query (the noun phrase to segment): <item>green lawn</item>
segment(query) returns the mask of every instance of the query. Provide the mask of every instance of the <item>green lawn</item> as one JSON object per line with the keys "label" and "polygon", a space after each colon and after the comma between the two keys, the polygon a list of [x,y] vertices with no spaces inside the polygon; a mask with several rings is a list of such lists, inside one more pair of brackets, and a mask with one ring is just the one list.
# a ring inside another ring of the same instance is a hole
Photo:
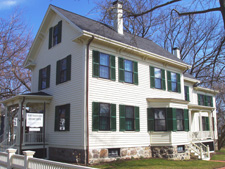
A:
{"label": "green lawn", "polygon": [[214,160],[220,160],[225,161],[225,147],[223,148],[219,151],[216,151],[218,152],[214,155],[213,155],[211,159]]}
{"label": "green lawn", "polygon": [[[153,159],[143,159],[123,160],[119,160],[115,162],[100,164],[102,165],[93,165],[92,167],[96,168],[107,169],[214,169],[216,168],[225,167],[225,163],[208,161],[198,160],[179,161],[175,161],[163,159],[155,159],[151,158]],[[224,148],[220,150],[222,151],[217,152],[217,154],[213,155],[212,160],[224,160],[225,162],[225,148]]]}

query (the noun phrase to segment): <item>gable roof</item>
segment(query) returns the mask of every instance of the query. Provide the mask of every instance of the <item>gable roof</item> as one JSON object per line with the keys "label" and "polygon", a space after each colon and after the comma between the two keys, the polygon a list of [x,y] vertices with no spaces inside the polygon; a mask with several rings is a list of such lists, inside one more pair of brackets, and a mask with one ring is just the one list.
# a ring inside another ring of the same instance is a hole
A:
{"label": "gable roof", "polygon": [[149,52],[157,54],[168,58],[179,62],[184,63],[183,61],[179,59],[175,56],[152,41],[148,39],[142,38],[138,36],[133,35],[124,31],[124,34],[122,35],[118,33],[111,27],[107,25],[97,21],[88,18],[74,13],[55,6],[54,5],[50,5],[63,15],[69,20],[76,25],[81,29],[101,36],[118,41],[131,46],[145,50]]}

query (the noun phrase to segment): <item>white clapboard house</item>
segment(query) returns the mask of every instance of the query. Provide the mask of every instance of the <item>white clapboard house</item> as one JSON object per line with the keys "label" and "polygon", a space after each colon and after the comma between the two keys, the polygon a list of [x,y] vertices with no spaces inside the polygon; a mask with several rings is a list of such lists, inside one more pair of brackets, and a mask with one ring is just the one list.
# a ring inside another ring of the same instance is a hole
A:
{"label": "white clapboard house", "polygon": [[102,161],[110,161],[120,158],[149,158],[153,157],[173,159],[190,159],[191,152],[203,159],[209,159],[209,154],[217,148],[217,129],[215,96],[217,91],[197,86],[200,81],[184,72],[191,67],[180,59],[179,49],[174,49],[173,55],[150,40],[136,36],[123,31],[122,3],[118,1],[113,2],[115,14],[114,27],[112,27],[54,6],[50,5],[45,16],[24,64],[32,73],[32,92],[16,96],[2,101],[6,109],[5,114],[4,136],[0,148],[12,147],[17,148],[19,153],[23,150],[36,150],[36,156],[48,158],[54,160],[69,162],[96,163]]}

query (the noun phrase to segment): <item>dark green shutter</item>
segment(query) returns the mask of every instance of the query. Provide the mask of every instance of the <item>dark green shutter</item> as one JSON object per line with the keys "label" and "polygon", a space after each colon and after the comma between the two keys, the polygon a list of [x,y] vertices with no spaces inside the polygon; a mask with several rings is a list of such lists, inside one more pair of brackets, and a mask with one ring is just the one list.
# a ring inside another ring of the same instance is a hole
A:
{"label": "dark green shutter", "polygon": [[170,131],[177,131],[177,127],[176,114],[176,109],[174,108],[167,108],[167,130]]}
{"label": "dark green shutter", "polygon": [[204,95],[204,105],[207,106],[208,106],[208,96]]}
{"label": "dark green shutter", "polygon": [[169,91],[173,90],[171,88],[171,72],[169,71],[167,71],[167,81],[168,91]]}
{"label": "dark green shutter", "polygon": [[155,78],[154,67],[150,66],[150,86],[151,88],[155,88]]}
{"label": "dark green shutter", "polygon": [[114,81],[115,81],[115,56],[111,55],[110,56],[110,79]]}
{"label": "dark green shutter", "polygon": [[200,94],[198,94],[198,105],[202,104],[200,102]]}
{"label": "dark green shutter", "polygon": [[50,74],[51,66],[49,64],[47,67],[47,77],[46,88],[49,88],[50,86]]}
{"label": "dark green shutter", "polygon": [[111,114],[110,123],[110,130],[112,131],[116,131],[116,104],[111,104],[110,107],[110,116]]}
{"label": "dark green shutter", "polygon": [[67,58],[67,68],[66,77],[66,81],[72,80],[71,79],[71,55],[68,55]]}
{"label": "dark green shutter", "polygon": [[119,109],[120,119],[120,131],[125,131],[125,105],[119,105]]}
{"label": "dark green shutter", "polygon": [[205,119],[205,123],[206,127],[205,125],[206,131],[209,131],[210,127],[209,122],[209,117],[206,117]]}
{"label": "dark green shutter", "polygon": [[93,77],[99,77],[99,67],[100,59],[100,55],[99,51],[94,51],[93,49]]}
{"label": "dark green shutter", "polygon": [[49,30],[49,44],[48,48],[50,49],[52,47],[52,43],[53,33],[53,28],[52,26]]}
{"label": "dark green shutter", "polygon": [[189,87],[190,86],[185,86],[186,89],[187,101],[191,101],[190,100]]}
{"label": "dark green shutter", "polygon": [[213,97],[211,96],[210,95],[211,99],[211,107],[215,107],[213,105]]}
{"label": "dark green shutter", "polygon": [[38,90],[41,90],[42,88],[42,69],[40,69],[39,72],[39,79],[38,86]]}
{"label": "dark green shutter", "polygon": [[119,63],[118,61],[119,67],[119,82],[124,82],[124,59],[123,58],[119,58]]}
{"label": "dark green shutter", "polygon": [[177,73],[176,75],[177,79],[177,92],[181,93],[181,87],[180,74]]}
{"label": "dark green shutter", "polygon": [[147,111],[148,115],[147,113],[148,117],[148,131],[154,131],[154,108],[147,108]]}
{"label": "dark green shutter", "polygon": [[62,22],[61,20],[58,24],[58,33],[57,37],[58,35],[57,39],[57,43],[60,43],[61,42],[62,32]]}
{"label": "dark green shutter", "polygon": [[57,61],[56,74],[56,85],[60,83],[60,60]]}
{"label": "dark green shutter", "polygon": [[138,85],[138,63],[135,61],[133,61],[133,67],[134,73],[133,71],[134,80],[134,84],[137,85]]}
{"label": "dark green shutter", "polygon": [[189,131],[189,114],[188,109],[184,109],[184,131]]}
{"label": "dark green shutter", "polygon": [[70,104],[66,104],[68,105],[65,105],[66,112],[65,117],[65,131],[69,131],[70,129]]}
{"label": "dark green shutter", "polygon": [[93,102],[92,105],[92,131],[98,131],[99,129],[99,116],[100,106],[98,102]]}
{"label": "dark green shutter", "polygon": [[59,106],[56,106],[55,109],[55,131],[59,131]]}
{"label": "dark green shutter", "polygon": [[135,119],[135,131],[140,131],[140,125],[139,112],[139,107],[134,107]]}
{"label": "dark green shutter", "polygon": [[162,75],[161,73],[162,77],[162,89],[165,90],[166,90],[165,76],[165,70],[163,69],[161,69]]}

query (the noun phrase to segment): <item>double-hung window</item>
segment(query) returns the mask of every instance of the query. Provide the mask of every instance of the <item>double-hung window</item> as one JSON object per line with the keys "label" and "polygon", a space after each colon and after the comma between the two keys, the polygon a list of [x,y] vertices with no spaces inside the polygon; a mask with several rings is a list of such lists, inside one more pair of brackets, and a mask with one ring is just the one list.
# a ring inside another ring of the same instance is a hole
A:
{"label": "double-hung window", "polygon": [[95,131],[116,131],[116,106],[115,104],[103,103],[97,102],[93,102],[92,105],[92,130]]}
{"label": "double-hung window", "polygon": [[49,30],[49,49],[58,44],[61,42],[62,28],[62,21],[59,21],[61,22],[57,22],[59,23],[53,27],[52,26]]}
{"label": "double-hung window", "polygon": [[176,109],[176,113],[177,125],[177,131],[184,131],[184,111],[181,109]]}
{"label": "double-hung window", "polygon": [[50,65],[48,65],[48,66],[39,70],[39,82],[38,89],[40,90],[44,89],[49,88],[50,84]]}
{"label": "double-hung window", "polygon": [[209,131],[209,117],[204,117],[203,115],[202,120],[202,127],[203,131]]}
{"label": "double-hung window", "polygon": [[65,104],[67,105],[57,106],[56,105],[55,112],[55,131],[69,131],[70,121],[70,104]]}
{"label": "double-hung window", "polygon": [[115,56],[99,52],[100,51],[93,51],[93,77],[98,77],[106,79],[114,80],[115,82]]}
{"label": "double-hung window", "polygon": [[188,86],[184,86],[185,95],[185,99],[186,101],[190,101],[189,88]]}
{"label": "double-hung window", "polygon": [[167,70],[167,75],[168,91],[179,92],[179,93],[181,92],[180,81],[180,74],[168,71]]}
{"label": "double-hung window", "polygon": [[198,105],[209,106],[213,107],[213,100],[212,96],[202,95],[204,94],[198,94]]}
{"label": "double-hung window", "polygon": [[154,115],[155,123],[155,131],[166,131],[166,109],[155,109]]}
{"label": "double-hung window", "polygon": [[61,60],[58,60],[57,63],[57,67],[56,80],[56,84],[59,84],[70,80],[71,78],[71,55],[70,55],[65,58]]}
{"label": "double-hung window", "polygon": [[206,106],[210,106],[213,107],[213,103],[212,96],[206,96],[206,100],[205,103],[206,101]]}
{"label": "double-hung window", "polygon": [[165,70],[154,67],[151,66],[150,69],[150,80],[151,88],[154,88],[161,89],[165,90]]}
{"label": "double-hung window", "polygon": [[123,58],[119,58],[119,80],[120,82],[124,82],[138,85],[138,63],[134,61],[128,60]]}
{"label": "double-hung window", "polygon": [[127,127],[125,127],[126,131],[133,131],[134,129],[135,118],[134,117],[134,107],[130,106],[125,106],[125,112],[126,110],[125,117],[125,124],[126,122],[125,126]]}

